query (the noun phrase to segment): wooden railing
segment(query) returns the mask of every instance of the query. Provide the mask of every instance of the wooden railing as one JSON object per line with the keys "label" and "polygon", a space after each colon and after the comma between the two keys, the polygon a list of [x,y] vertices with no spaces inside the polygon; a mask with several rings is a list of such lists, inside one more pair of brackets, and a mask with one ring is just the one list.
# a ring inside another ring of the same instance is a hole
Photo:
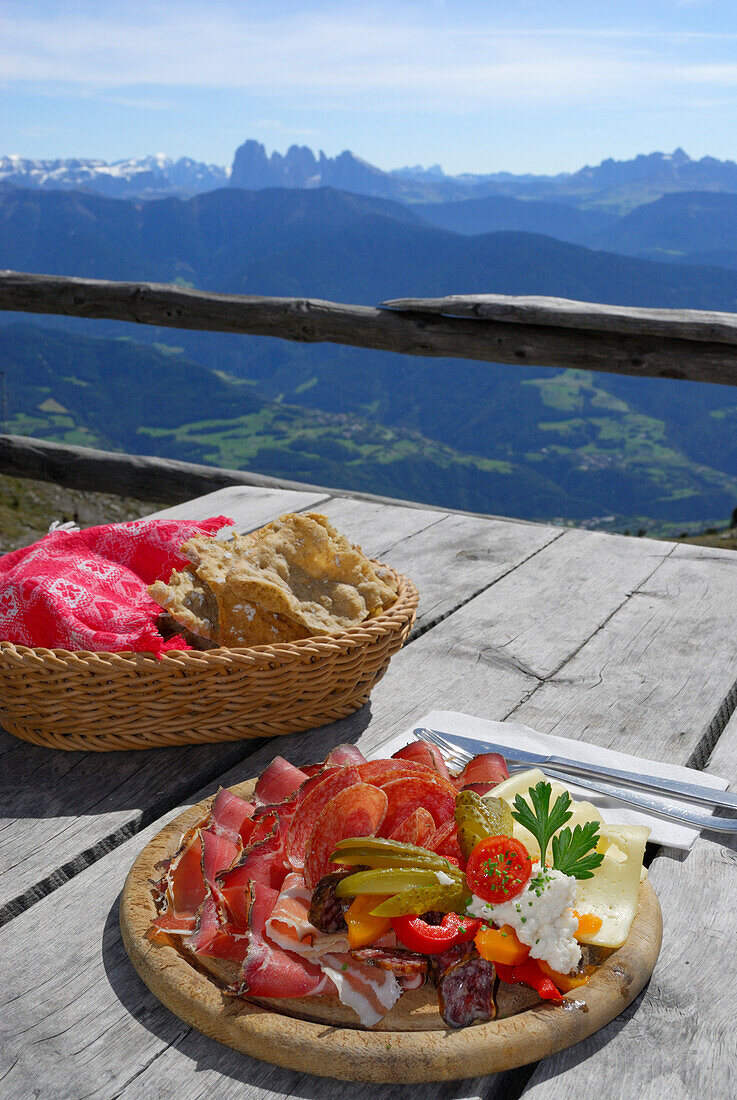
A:
{"label": "wooden railing", "polygon": [[162,284],[124,283],[9,272],[0,273],[0,309],[116,320],[158,326],[269,336],[302,342],[329,342],[417,356],[460,358],[528,366],[572,367],[644,377],[670,378],[736,385],[737,381],[737,315],[717,312],[631,308],[547,298],[474,295],[429,299],[410,298],[385,302],[378,308],[299,298],[273,298],[216,294]]}
{"label": "wooden railing", "polygon": [[[267,336],[308,343],[329,342],[417,356],[469,359],[526,366],[570,367],[630,375],[737,385],[737,314],[719,312],[623,307],[550,298],[494,295],[459,295],[433,299],[411,298],[386,301],[377,308],[301,298],[276,298],[215,294],[164,284],[114,282],[0,271],[0,310],[117,320],[157,326]],[[8,435],[0,437],[0,472],[55,482],[64,486],[136,496],[144,500],[181,501],[233,484],[322,489],[259,475],[149,457],[116,454]],[[366,494],[350,493],[368,499],[386,500]]]}

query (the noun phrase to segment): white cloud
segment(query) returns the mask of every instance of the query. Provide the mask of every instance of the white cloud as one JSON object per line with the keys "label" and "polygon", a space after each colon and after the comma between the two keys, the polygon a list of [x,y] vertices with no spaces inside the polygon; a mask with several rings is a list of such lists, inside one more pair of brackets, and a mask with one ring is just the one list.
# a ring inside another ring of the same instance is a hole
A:
{"label": "white cloud", "polygon": [[[485,24],[463,19],[460,10],[436,8],[434,19],[420,19],[420,7],[344,5],[330,9],[308,5],[299,12],[266,15],[261,5],[244,2],[238,5],[146,4],[134,0],[125,7],[58,5],[46,18],[34,13],[32,5],[15,5],[0,17],[0,68],[6,84],[50,84],[74,91],[106,90],[117,95],[117,102],[152,110],[167,110],[171,103],[157,91],[176,87],[240,89],[283,106],[357,107],[369,103],[384,110],[429,109],[458,111],[523,104],[592,106],[621,97],[636,102],[645,94],[655,96],[666,87],[730,85],[737,80],[737,66],[696,57],[692,48],[697,39],[728,40],[732,35],[597,28],[568,30],[503,27],[490,7]],[[141,97],[129,94],[136,86],[145,90]]]}

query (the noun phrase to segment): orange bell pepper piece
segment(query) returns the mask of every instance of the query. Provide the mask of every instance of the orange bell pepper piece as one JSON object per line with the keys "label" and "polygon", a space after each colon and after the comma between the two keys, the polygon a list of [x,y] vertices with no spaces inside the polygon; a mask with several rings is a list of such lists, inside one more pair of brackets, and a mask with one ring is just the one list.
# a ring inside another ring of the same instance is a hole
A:
{"label": "orange bell pepper piece", "polygon": [[371,895],[357,895],[344,915],[348,928],[348,936],[350,948],[355,949],[371,945],[387,932],[391,930],[391,918],[376,917],[372,916],[370,911],[378,906],[388,898],[383,896]]}
{"label": "orange bell pepper piece", "polygon": [[479,953],[485,960],[511,966],[518,965],[526,960],[531,949],[519,940],[512,926],[505,925],[499,929],[484,927],[477,934],[474,942]]}
{"label": "orange bell pepper piece", "polygon": [[564,993],[584,985],[589,981],[591,974],[596,969],[593,967],[586,967],[584,974],[565,975],[555,971],[543,960],[537,960],[540,968],[546,976],[550,978],[559,990]]}
{"label": "orange bell pepper piece", "polygon": [[577,937],[596,934],[601,928],[603,922],[601,917],[589,913],[580,915],[573,909],[574,916],[578,917],[578,924],[575,935]]}

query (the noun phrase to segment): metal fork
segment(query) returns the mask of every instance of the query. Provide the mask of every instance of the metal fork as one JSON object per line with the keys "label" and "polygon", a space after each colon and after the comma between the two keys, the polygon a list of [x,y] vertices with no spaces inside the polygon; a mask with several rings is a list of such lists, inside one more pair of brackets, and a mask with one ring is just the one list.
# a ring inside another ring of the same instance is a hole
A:
{"label": "metal fork", "polygon": [[[559,780],[571,782],[662,817],[679,821],[687,825],[708,831],[726,833],[737,833],[737,819],[720,817],[696,809],[687,810],[668,801],[667,793],[660,796],[651,795],[643,791],[634,791],[611,779],[607,780],[592,776],[583,764],[575,774],[546,762],[556,758],[547,758],[524,752],[525,760],[515,761],[513,750],[500,746],[491,747],[478,741],[478,750],[503,751],[511,773],[527,770],[532,766],[543,767],[546,775]],[[447,762],[461,767],[473,758],[474,754],[468,751],[447,735],[422,727],[413,730],[414,736],[440,748]],[[736,797],[732,792],[717,792],[721,795]],[[730,808],[735,804],[730,801],[726,804]],[[663,781],[671,784],[678,781]]]}

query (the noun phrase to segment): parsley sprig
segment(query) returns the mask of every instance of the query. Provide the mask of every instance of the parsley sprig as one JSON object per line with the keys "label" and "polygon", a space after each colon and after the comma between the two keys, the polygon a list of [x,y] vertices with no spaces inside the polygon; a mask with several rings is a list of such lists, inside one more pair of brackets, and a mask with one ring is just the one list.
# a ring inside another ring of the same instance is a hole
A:
{"label": "parsley sprig", "polygon": [[599,822],[591,821],[581,825],[576,825],[573,831],[568,827],[562,829],[560,833],[552,838],[553,867],[558,870],[577,879],[585,879],[593,877],[593,872],[603,861],[604,855],[595,851],[599,838]]}
{"label": "parsley sprig", "polygon": [[515,797],[512,813],[513,818],[534,836],[539,845],[541,865],[545,866],[548,846],[552,837],[552,867],[577,879],[592,877],[592,871],[602,863],[603,856],[595,851],[599,837],[598,833],[599,825],[595,820],[584,825],[576,825],[573,831],[569,827],[563,828],[573,815],[570,810],[571,798],[567,791],[560,794],[551,809],[550,804],[552,788],[549,782],[542,781],[528,791],[531,805],[519,794]]}

